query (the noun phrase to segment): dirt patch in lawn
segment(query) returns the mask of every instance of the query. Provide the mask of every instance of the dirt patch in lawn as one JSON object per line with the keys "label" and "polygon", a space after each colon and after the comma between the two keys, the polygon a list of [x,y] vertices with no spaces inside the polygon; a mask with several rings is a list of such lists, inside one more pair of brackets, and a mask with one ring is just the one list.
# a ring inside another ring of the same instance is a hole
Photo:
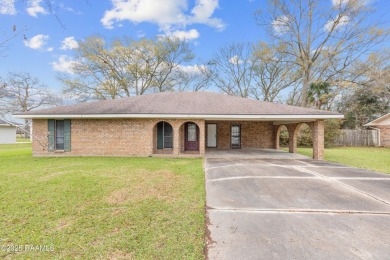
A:
{"label": "dirt patch in lawn", "polygon": [[109,255],[107,259],[112,260],[120,260],[124,259],[122,260],[129,259],[135,259],[134,255],[135,254],[126,252],[120,251],[117,251],[113,252],[110,256]]}
{"label": "dirt patch in lawn", "polygon": [[107,202],[111,204],[120,205],[125,204],[129,202],[136,202],[141,201],[145,199],[155,198],[161,200],[166,200],[171,201],[176,199],[178,194],[174,187],[177,187],[177,182],[181,180],[181,176],[175,174],[169,171],[160,171],[152,172],[145,170],[140,171],[129,185],[120,189],[113,191],[107,198]]}

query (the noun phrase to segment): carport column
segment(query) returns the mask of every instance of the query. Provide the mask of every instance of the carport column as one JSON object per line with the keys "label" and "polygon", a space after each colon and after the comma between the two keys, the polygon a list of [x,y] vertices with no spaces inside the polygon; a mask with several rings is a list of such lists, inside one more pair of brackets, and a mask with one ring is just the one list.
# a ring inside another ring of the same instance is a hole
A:
{"label": "carport column", "polygon": [[296,130],[298,126],[297,124],[289,124],[291,125],[286,125],[287,128],[289,133],[289,152],[292,153],[296,153],[297,149],[297,135]]}
{"label": "carport column", "polygon": [[281,149],[280,148],[280,140],[279,142],[280,136],[280,130],[281,126],[279,125],[275,126],[274,125],[275,137],[275,147],[273,147],[277,150]]}
{"label": "carport column", "polygon": [[313,121],[313,126],[312,130],[313,134],[313,158],[319,160],[323,160],[324,158],[324,120],[318,120],[314,122]]}

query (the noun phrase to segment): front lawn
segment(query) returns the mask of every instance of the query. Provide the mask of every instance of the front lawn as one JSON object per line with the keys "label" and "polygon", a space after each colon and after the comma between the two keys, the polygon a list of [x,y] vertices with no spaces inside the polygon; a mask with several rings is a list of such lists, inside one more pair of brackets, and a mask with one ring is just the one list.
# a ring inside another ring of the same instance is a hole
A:
{"label": "front lawn", "polygon": [[18,137],[16,137],[16,141],[17,143],[21,143],[25,142],[30,143],[31,142],[30,138]]}
{"label": "front lawn", "polygon": [[[204,237],[204,217],[205,203],[204,176],[201,159],[132,158],[114,157],[100,157],[36,158],[31,156],[31,144],[0,145],[0,257],[38,259],[49,258],[108,259],[203,259]],[[22,252],[13,253],[16,249]],[[43,246],[37,251],[37,246]]]}
{"label": "front lawn", "polygon": [[[337,147],[333,148],[325,148],[325,160],[336,162],[360,168],[362,168],[390,174],[390,148],[363,147]],[[298,153],[311,157],[312,155],[312,148],[298,148]]]}

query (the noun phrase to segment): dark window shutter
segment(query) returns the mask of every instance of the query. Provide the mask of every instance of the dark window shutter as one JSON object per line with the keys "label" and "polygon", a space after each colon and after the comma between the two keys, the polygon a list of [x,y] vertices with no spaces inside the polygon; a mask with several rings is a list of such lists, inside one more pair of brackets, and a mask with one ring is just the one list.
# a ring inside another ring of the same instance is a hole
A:
{"label": "dark window shutter", "polygon": [[55,120],[51,119],[49,119],[48,122],[48,151],[54,151],[55,149]]}
{"label": "dark window shutter", "polygon": [[64,120],[64,151],[68,152],[71,151],[71,120]]}
{"label": "dark window shutter", "polygon": [[159,122],[157,125],[157,149],[163,149],[163,122]]}

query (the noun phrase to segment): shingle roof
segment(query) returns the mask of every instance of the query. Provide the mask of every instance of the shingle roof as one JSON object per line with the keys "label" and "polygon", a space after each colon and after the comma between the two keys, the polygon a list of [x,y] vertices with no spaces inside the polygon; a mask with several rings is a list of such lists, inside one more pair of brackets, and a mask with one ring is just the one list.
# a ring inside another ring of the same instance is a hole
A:
{"label": "shingle roof", "polygon": [[387,114],[386,114],[364,125],[365,126],[374,126],[385,125],[389,125],[390,119],[390,113],[389,113]]}
{"label": "shingle roof", "polygon": [[154,114],[169,115],[167,114],[184,115],[331,115],[340,116],[340,114],[332,112],[309,108],[279,104],[238,97],[230,96],[223,94],[211,92],[165,92],[118,99],[84,103],[47,109],[32,111],[25,113],[14,114],[17,115],[98,115],[121,114]]}

